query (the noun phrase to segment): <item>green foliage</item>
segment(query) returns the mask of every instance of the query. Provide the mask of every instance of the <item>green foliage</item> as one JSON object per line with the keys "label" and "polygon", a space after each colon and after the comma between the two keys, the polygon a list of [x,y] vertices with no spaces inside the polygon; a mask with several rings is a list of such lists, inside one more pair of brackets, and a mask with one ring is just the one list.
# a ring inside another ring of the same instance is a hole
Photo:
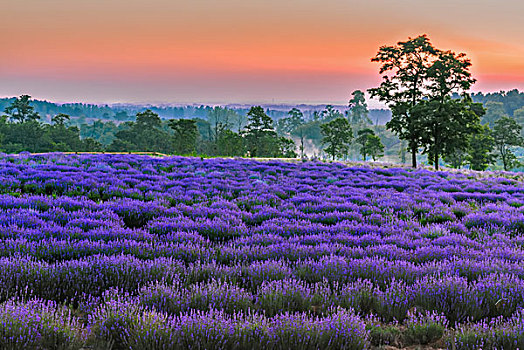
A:
{"label": "green foliage", "polygon": [[3,134],[4,136],[2,148],[8,153],[12,153],[24,151],[37,152],[42,152],[51,151],[53,147],[50,137],[46,134],[46,130],[42,124],[37,121],[33,120],[19,123],[9,123],[1,125]]}
{"label": "green foliage", "polygon": [[524,124],[524,107],[518,108],[520,109],[515,110],[513,116],[515,120],[519,125],[523,126]]}
{"label": "green foliage", "polygon": [[372,345],[376,346],[389,345],[393,345],[398,344],[402,336],[402,333],[398,327],[392,326],[383,326],[380,325],[376,326],[366,326],[369,331],[369,338]]}
{"label": "green foliage", "polygon": [[374,162],[379,157],[383,156],[384,150],[384,146],[379,138],[372,129],[367,128],[358,131],[358,136],[355,141],[360,145],[360,154],[365,162],[367,156],[371,156]]}
{"label": "green foliage", "polygon": [[121,124],[118,126],[112,122],[103,122],[99,120],[95,120],[92,124],[84,124],[86,123],[80,125],[80,137],[83,139],[87,138],[91,138],[96,141],[105,146],[109,145],[115,140],[117,132],[127,128],[126,124]]}
{"label": "green foliage", "polygon": [[320,125],[323,136],[322,143],[328,145],[325,149],[326,153],[332,156],[333,161],[338,157],[341,157],[347,155],[353,136],[352,128],[347,119],[339,117],[331,121]]}
{"label": "green foliage", "polygon": [[70,116],[66,114],[61,113],[54,116],[53,116],[51,120],[54,125],[65,125],[65,123],[70,121]]}
{"label": "green foliage", "polygon": [[297,155],[295,150],[296,148],[295,142],[292,140],[284,137],[280,137],[278,140],[279,149],[279,153],[282,157],[287,158],[295,158]]}
{"label": "green foliage", "polygon": [[273,127],[273,120],[264,112],[263,108],[259,106],[255,106],[250,109],[247,115],[248,117],[248,124],[243,133],[247,151],[248,151],[251,157],[277,157],[282,156],[282,146],[287,147],[287,141],[282,141],[277,135]]}
{"label": "green foliage", "polygon": [[520,163],[513,152],[511,151],[510,147],[515,146],[521,146],[524,144],[524,140],[521,134],[522,128],[513,118],[507,117],[502,117],[494,122],[493,135],[494,141],[501,160],[506,171],[518,166]]}
{"label": "green foliage", "polygon": [[406,328],[404,332],[404,339],[406,344],[427,344],[432,343],[442,338],[448,324],[445,318],[436,314],[427,312],[419,315],[410,312],[406,324]]}
{"label": "green foliage", "polygon": [[356,90],[352,92],[352,97],[349,101],[349,108],[348,117],[352,125],[353,124],[372,124],[372,122],[368,116],[369,112],[365,98],[364,93],[360,90]]}
{"label": "green foliage", "polygon": [[136,114],[136,124],[137,128],[141,128],[150,129],[159,128],[161,125],[161,121],[160,117],[149,109],[145,110],[147,111],[140,112]]}
{"label": "green foliage", "polygon": [[180,154],[191,154],[196,152],[196,145],[198,138],[198,130],[197,125],[195,120],[183,119],[177,120],[169,120],[169,126],[174,130],[175,146],[175,153]]}
{"label": "green foliage", "polygon": [[403,42],[399,42],[394,46],[382,46],[372,61],[380,63],[380,74],[384,74],[382,83],[376,88],[369,89],[370,94],[389,105],[392,111],[392,119],[386,124],[388,128],[398,135],[400,139],[407,141],[412,154],[412,166],[416,168],[416,156],[418,149],[421,145],[421,132],[418,126],[418,122],[410,113],[411,108],[424,99],[424,92],[428,85],[428,70],[438,54],[438,50],[434,48],[425,34]]}
{"label": "green foliage", "polygon": [[212,129],[212,137],[215,143],[218,143],[221,134],[226,130],[231,130],[234,124],[239,122],[238,121],[243,118],[235,111],[231,109],[217,106],[208,112],[207,119]]}
{"label": "green foliage", "polygon": [[22,95],[15,99],[4,111],[12,122],[21,123],[31,121],[37,121],[40,117],[38,113],[34,111],[34,107],[30,103],[31,96],[27,95]]}
{"label": "green foliage", "polygon": [[422,145],[425,147],[423,152],[428,154],[430,162],[438,169],[439,163],[439,156],[444,155],[450,155],[468,148],[468,141],[469,135],[478,132],[480,127],[479,116],[475,111],[470,99],[466,98],[460,100],[452,99],[448,96],[444,96],[441,100],[434,99],[427,101],[423,101],[416,105],[411,111],[419,122],[419,126],[423,136]]}
{"label": "green foliage", "polygon": [[482,124],[487,124],[491,127],[493,127],[495,122],[499,119],[507,115],[505,112],[503,103],[499,102],[489,101],[484,105],[486,109],[486,112],[482,119]]}
{"label": "green foliage", "polygon": [[288,117],[281,118],[277,123],[277,130],[279,134],[289,134],[298,128],[305,123],[303,114],[298,108],[292,108],[288,113]]}
{"label": "green foliage", "polygon": [[481,128],[479,132],[472,134],[469,141],[469,147],[468,151],[467,160],[470,166],[470,169],[480,171],[486,170],[490,164],[492,164],[495,160],[495,156],[492,152],[495,145],[495,141],[492,135],[492,133],[487,125]]}
{"label": "green foliage", "polygon": [[170,153],[172,149],[172,138],[167,131],[162,129],[162,122],[158,115],[150,110],[137,113],[135,122],[126,122],[123,126],[116,134],[116,138],[108,147],[108,151],[144,151],[155,152]]}
{"label": "green foliage", "polygon": [[330,122],[338,118],[343,118],[344,116],[340,111],[336,109],[331,105],[326,105],[326,107],[320,114],[321,121],[325,123]]}
{"label": "green foliage", "polygon": [[230,130],[226,129],[220,133],[217,146],[218,155],[227,156],[243,156],[245,152],[243,139],[240,135]]}
{"label": "green foliage", "polygon": [[[484,114],[484,110],[480,104],[473,102],[466,92],[475,81],[469,71],[471,63],[464,53],[457,54],[451,51],[445,51],[434,48],[426,35],[400,43],[395,46],[383,46],[372,60],[381,63],[380,74],[386,73],[380,86],[369,90],[371,94],[390,105],[393,114],[392,119],[385,125],[402,139],[407,141],[412,154],[412,166],[416,167],[416,153],[421,146],[424,153],[428,154],[429,161],[438,169],[440,156],[451,157],[465,151],[468,145],[468,136],[479,129],[480,117]],[[462,98],[456,98],[456,94],[462,94]]]}

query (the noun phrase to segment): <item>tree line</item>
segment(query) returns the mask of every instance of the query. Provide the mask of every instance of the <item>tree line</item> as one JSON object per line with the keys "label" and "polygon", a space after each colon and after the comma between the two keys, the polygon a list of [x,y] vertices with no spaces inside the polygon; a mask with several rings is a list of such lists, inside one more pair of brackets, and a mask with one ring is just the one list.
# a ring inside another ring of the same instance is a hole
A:
{"label": "tree line", "polygon": [[312,141],[333,159],[347,158],[353,138],[360,147],[360,153],[365,161],[369,156],[375,160],[383,154],[384,147],[375,132],[369,127],[371,123],[363,92],[358,90],[353,93],[349,111],[345,115],[329,104],[323,111],[315,112],[311,120],[306,121],[303,112],[296,108],[292,109],[275,123],[261,106],[252,106],[245,116],[232,109],[217,107],[208,110],[207,118],[161,120],[158,114],[149,109],[137,113],[134,120],[125,122],[118,125],[97,121],[81,130],[76,126],[70,126],[71,117],[63,112],[51,117],[51,124],[43,123],[39,114],[35,111],[30,95],[23,95],[15,99],[5,109],[0,124],[0,147],[2,151],[10,153],[23,151],[38,152],[66,151],[155,152],[170,154],[220,156],[277,157],[305,157],[305,141]]}

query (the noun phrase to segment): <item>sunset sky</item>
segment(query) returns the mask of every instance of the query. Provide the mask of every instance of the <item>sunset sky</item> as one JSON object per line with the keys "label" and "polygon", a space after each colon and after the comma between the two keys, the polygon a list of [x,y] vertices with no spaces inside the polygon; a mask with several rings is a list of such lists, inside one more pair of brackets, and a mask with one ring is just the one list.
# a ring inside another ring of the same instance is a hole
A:
{"label": "sunset sky", "polygon": [[478,79],[473,91],[496,91],[517,88],[524,91],[524,0],[380,0],[372,1],[338,0],[48,0],[5,0],[0,3],[0,96],[13,96],[26,93],[36,98],[62,102],[92,102],[96,103],[135,102],[261,103],[266,102],[346,103],[352,90],[373,87],[379,82],[378,65],[369,61],[379,46],[427,33],[436,47],[464,52],[471,58],[473,75]]}

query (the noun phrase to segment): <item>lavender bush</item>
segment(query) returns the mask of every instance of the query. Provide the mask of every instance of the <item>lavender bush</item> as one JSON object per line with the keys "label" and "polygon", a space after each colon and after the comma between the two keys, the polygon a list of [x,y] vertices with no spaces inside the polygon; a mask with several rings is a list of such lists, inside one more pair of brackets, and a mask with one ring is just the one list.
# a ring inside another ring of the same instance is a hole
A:
{"label": "lavender bush", "polygon": [[85,346],[103,349],[303,348],[360,349],[382,344],[433,343],[439,336],[456,349],[484,348],[515,349],[523,347],[522,311],[524,307],[524,177],[509,173],[432,172],[424,169],[350,167],[339,163],[260,161],[237,159],[158,158],[132,155],[33,155],[0,155],[0,304],[4,328],[0,334],[0,348],[48,348],[79,349]]}

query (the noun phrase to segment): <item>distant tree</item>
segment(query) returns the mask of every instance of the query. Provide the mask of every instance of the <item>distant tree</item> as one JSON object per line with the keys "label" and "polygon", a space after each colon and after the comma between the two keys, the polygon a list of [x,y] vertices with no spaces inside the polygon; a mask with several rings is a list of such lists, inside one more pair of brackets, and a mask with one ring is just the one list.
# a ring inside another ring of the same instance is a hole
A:
{"label": "distant tree", "polygon": [[21,123],[29,121],[35,121],[39,120],[40,116],[34,109],[34,107],[30,104],[31,100],[31,96],[27,95],[22,95],[15,99],[4,111],[8,116],[11,121]]}
{"label": "distant tree", "polygon": [[195,120],[182,119],[174,120],[174,119],[169,121],[169,126],[174,130],[175,148],[175,153],[180,154],[193,154],[196,150],[196,146],[199,135],[197,125]]}
{"label": "distant tree", "polygon": [[245,152],[244,150],[244,146],[242,137],[238,134],[230,130],[226,129],[220,133],[220,136],[218,140],[218,155],[225,156],[243,156]]}
{"label": "distant tree", "polygon": [[302,124],[293,130],[291,133],[292,136],[298,137],[299,141],[299,145],[298,146],[300,153],[300,157],[303,158],[305,157],[305,141],[308,131],[308,125],[304,124]]}
{"label": "distant tree", "polygon": [[515,120],[519,125],[524,126],[524,107],[522,107],[520,108],[515,110],[513,115]]}
{"label": "distant tree", "polygon": [[372,61],[380,63],[380,74],[384,74],[382,82],[379,87],[368,90],[372,96],[386,103],[392,111],[392,119],[385,125],[391,130],[402,140],[406,140],[412,155],[412,167],[418,166],[416,156],[422,140],[422,135],[418,126],[419,121],[411,115],[411,109],[425,98],[424,93],[428,83],[428,70],[436,59],[439,51],[432,45],[426,35],[422,35],[415,38],[410,38],[406,41],[400,42],[393,46],[382,46]]}
{"label": "distant tree", "polygon": [[248,119],[248,123],[243,133],[245,138],[247,151],[249,151],[251,157],[272,157],[278,153],[279,144],[277,135],[273,127],[273,120],[266,114],[261,106],[254,106],[249,111],[247,115]]}
{"label": "distant tree", "polygon": [[369,136],[368,137],[368,141],[366,145],[369,154],[372,158],[374,162],[375,161],[379,158],[383,156],[384,156],[384,146],[381,141],[380,137],[376,135],[371,135]]}
{"label": "distant tree", "polygon": [[326,105],[326,108],[320,113],[320,117],[323,123],[327,123],[337,118],[345,117],[344,116],[340,111],[336,109],[331,105]]}
{"label": "distant tree", "polygon": [[139,151],[156,152],[169,153],[172,149],[172,138],[167,131],[163,129],[162,119],[155,113],[149,109],[142,112],[136,113],[136,122],[129,122],[119,125],[120,130],[115,134],[116,138],[122,141],[110,147],[112,149],[124,147],[125,144],[128,148],[122,151]]}
{"label": "distant tree", "polygon": [[246,126],[247,122],[247,116],[242,113],[238,113],[238,111],[235,116],[235,120],[233,122],[237,131],[238,135],[239,134],[241,133],[243,128]]}
{"label": "distant tree", "polygon": [[296,146],[294,141],[290,139],[283,137],[279,137],[278,141],[279,147],[279,155],[280,157],[289,158],[294,158],[297,156],[296,151]]}
{"label": "distant tree", "polygon": [[334,161],[337,157],[341,157],[347,155],[353,136],[352,128],[347,119],[342,117],[340,117],[328,122],[320,125],[323,136],[322,143],[328,145],[325,150],[332,158]]}
{"label": "distant tree", "polygon": [[484,124],[478,132],[471,135],[469,143],[467,159],[469,163],[470,169],[480,171],[486,170],[489,166],[495,162],[495,156],[492,152],[495,146],[495,141],[492,135],[492,132],[488,126]]}
{"label": "distant tree", "polygon": [[277,123],[277,131],[281,134],[288,135],[300,126],[304,124],[305,122],[303,113],[297,108],[293,108],[288,112],[288,116],[283,118],[279,119]]}
{"label": "distant tree", "polygon": [[360,130],[357,133],[358,136],[355,140],[356,143],[360,145],[360,153],[362,156],[362,160],[366,162],[367,155],[369,155],[368,149],[366,145],[368,141],[368,136],[375,135],[374,131],[368,128]]}
{"label": "distant tree", "polygon": [[352,92],[352,97],[349,101],[349,108],[348,117],[351,124],[372,124],[371,120],[368,116],[369,112],[367,106],[364,93],[360,90],[356,90]]}
{"label": "distant tree", "polygon": [[132,143],[123,139],[119,138],[117,138],[112,141],[110,145],[107,146],[107,151],[112,152],[128,152],[137,151],[136,146]]}
{"label": "distant tree", "polygon": [[46,125],[45,128],[47,134],[52,144],[52,151],[83,151],[83,146],[82,142],[80,139],[80,132],[79,128],[75,126],[67,127],[66,122],[70,120],[70,116],[61,112],[51,118],[53,125]]}
{"label": "distant tree", "polygon": [[80,136],[82,139],[91,138],[105,146],[109,145],[115,140],[117,132],[128,127],[124,124],[116,125],[112,122],[107,122],[105,123],[99,120],[95,120],[92,124],[80,124]]}
{"label": "distant tree", "polygon": [[86,138],[81,141],[82,143],[82,149],[80,150],[87,152],[100,152],[104,151],[104,148],[102,144],[91,138]]}
{"label": "distant tree", "polygon": [[36,120],[30,120],[25,122],[15,123],[10,123],[5,126],[3,145],[2,146],[7,153],[17,153],[23,151],[27,151],[35,153],[38,152],[48,152],[53,150],[53,145],[49,137],[49,134],[44,126]]}
{"label": "distant tree", "polygon": [[161,120],[159,116],[151,110],[147,109],[146,111],[140,112],[136,114],[136,123],[137,127],[142,128],[148,129],[159,128],[161,125]]}
{"label": "distant tree", "polygon": [[300,109],[296,108],[292,108],[288,113],[288,117],[280,119],[278,124],[281,131],[287,134],[289,134],[299,127],[305,123],[304,117],[304,113]]}
{"label": "distant tree", "polygon": [[70,121],[70,116],[66,114],[62,113],[59,113],[51,118],[51,122],[55,125],[64,125],[65,123]]}
{"label": "distant tree", "polygon": [[221,133],[225,130],[232,128],[232,124],[236,117],[236,112],[230,109],[217,106],[208,111],[208,121],[212,127],[213,137],[213,141],[217,144]]}
{"label": "distant tree", "polygon": [[507,115],[504,109],[504,106],[502,102],[497,102],[489,101],[484,105],[486,109],[486,112],[482,119],[482,124],[487,124],[491,127],[493,127],[495,122],[499,119]]}
{"label": "distant tree", "polygon": [[[304,127],[305,121],[303,113],[297,108],[292,108],[287,114],[289,115],[278,120],[277,125],[277,132],[281,135],[298,137],[300,142],[300,146],[299,146],[301,157],[304,157],[304,145],[306,134],[306,130]],[[296,158],[295,146],[293,140],[286,139],[284,138],[282,142],[286,143],[292,150],[292,152],[288,150],[282,153],[285,154],[291,154]]]}
{"label": "distant tree", "polygon": [[467,160],[468,150],[460,149],[458,149],[451,153],[444,156],[444,161],[449,164],[452,168],[459,169],[462,167]]}
{"label": "distant tree", "polygon": [[383,156],[384,146],[379,138],[372,129],[367,128],[365,129],[359,130],[357,134],[358,136],[355,141],[356,143],[360,144],[360,153],[362,156],[362,160],[366,161],[367,156],[371,156],[374,162],[377,158]]}
{"label": "distant tree", "polygon": [[522,146],[524,142],[521,132],[522,128],[515,120],[509,117],[502,117],[496,121],[495,121],[492,135],[500,158],[503,164],[504,170],[508,171],[513,168],[519,166],[520,163],[513,152],[512,152],[510,147],[515,146]]}
{"label": "distant tree", "polygon": [[117,111],[114,117],[115,120],[121,121],[125,121],[130,119],[130,118],[126,111]]}

